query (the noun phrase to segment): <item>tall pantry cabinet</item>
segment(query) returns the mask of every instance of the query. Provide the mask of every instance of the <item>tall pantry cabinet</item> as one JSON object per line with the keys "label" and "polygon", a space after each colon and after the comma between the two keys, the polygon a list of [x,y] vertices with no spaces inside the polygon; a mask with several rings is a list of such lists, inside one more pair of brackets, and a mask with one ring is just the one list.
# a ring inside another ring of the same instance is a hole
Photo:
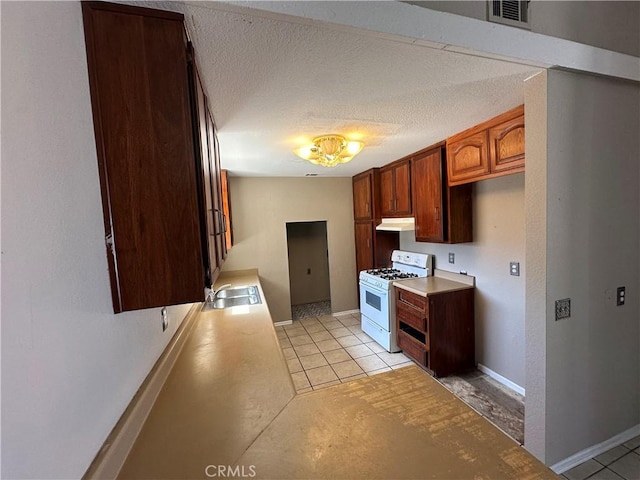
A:
{"label": "tall pantry cabinet", "polygon": [[219,163],[213,123],[208,112],[203,92],[197,93],[192,55],[189,50],[182,15],[158,10],[98,2],[82,2],[92,106],[104,218],[105,237],[114,311],[119,312],[168,305],[203,301],[205,288],[214,281],[224,256],[224,248],[216,242],[223,238],[224,222],[220,219]]}
{"label": "tall pantry cabinet", "polygon": [[380,203],[380,168],[374,168],[354,176],[352,180],[353,188],[356,259],[356,274],[363,270],[389,266],[392,251],[399,248],[399,236],[397,232],[376,231],[376,225],[380,223],[381,214]]}

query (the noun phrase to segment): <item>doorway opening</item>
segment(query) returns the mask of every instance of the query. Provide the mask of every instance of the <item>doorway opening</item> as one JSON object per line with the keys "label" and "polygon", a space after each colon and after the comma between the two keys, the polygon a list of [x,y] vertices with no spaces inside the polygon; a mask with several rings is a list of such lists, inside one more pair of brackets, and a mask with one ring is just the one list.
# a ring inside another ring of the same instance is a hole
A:
{"label": "doorway opening", "polygon": [[303,318],[331,314],[331,301],[328,256],[327,221],[286,223],[289,271],[291,307],[293,320],[298,320]]}

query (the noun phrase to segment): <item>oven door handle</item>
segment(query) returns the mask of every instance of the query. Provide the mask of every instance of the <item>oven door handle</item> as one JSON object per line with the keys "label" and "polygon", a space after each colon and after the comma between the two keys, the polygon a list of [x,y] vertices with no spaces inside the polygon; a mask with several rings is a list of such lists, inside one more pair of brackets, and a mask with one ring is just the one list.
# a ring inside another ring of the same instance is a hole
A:
{"label": "oven door handle", "polygon": [[389,290],[384,289],[380,289],[380,288],[366,283],[360,282],[360,286],[364,288],[364,289],[381,296],[387,296],[389,291]]}

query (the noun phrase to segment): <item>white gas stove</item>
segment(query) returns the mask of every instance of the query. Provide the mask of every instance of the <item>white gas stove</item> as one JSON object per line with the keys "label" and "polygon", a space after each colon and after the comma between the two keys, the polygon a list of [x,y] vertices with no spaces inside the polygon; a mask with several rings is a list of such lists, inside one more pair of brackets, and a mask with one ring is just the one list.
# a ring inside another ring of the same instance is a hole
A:
{"label": "white gas stove", "polygon": [[389,352],[395,352],[399,351],[396,341],[395,296],[393,289],[393,282],[408,279],[432,275],[433,269],[433,255],[395,250],[391,255],[392,268],[386,268],[362,271],[359,276],[360,294],[361,329]]}

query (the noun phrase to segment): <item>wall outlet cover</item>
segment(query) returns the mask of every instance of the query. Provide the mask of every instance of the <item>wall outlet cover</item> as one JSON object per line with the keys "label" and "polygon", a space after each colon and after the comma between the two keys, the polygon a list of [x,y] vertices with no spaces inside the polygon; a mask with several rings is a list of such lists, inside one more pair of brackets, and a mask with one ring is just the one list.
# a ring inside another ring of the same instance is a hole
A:
{"label": "wall outlet cover", "polygon": [[617,306],[621,306],[625,304],[626,287],[622,286],[624,287],[618,287],[617,289],[616,300],[616,304]]}
{"label": "wall outlet cover", "polygon": [[454,264],[455,262],[455,253],[451,253],[451,251],[448,255],[448,260],[450,264]]}
{"label": "wall outlet cover", "polygon": [[510,262],[510,275],[515,276],[520,276],[520,267],[519,262]]}
{"label": "wall outlet cover", "polygon": [[162,321],[162,330],[164,333],[168,327],[169,322],[168,313],[166,307],[163,307],[161,311]]}
{"label": "wall outlet cover", "polygon": [[571,302],[570,298],[565,298],[567,299],[556,300],[555,305],[555,313],[556,321],[567,318],[571,317]]}

